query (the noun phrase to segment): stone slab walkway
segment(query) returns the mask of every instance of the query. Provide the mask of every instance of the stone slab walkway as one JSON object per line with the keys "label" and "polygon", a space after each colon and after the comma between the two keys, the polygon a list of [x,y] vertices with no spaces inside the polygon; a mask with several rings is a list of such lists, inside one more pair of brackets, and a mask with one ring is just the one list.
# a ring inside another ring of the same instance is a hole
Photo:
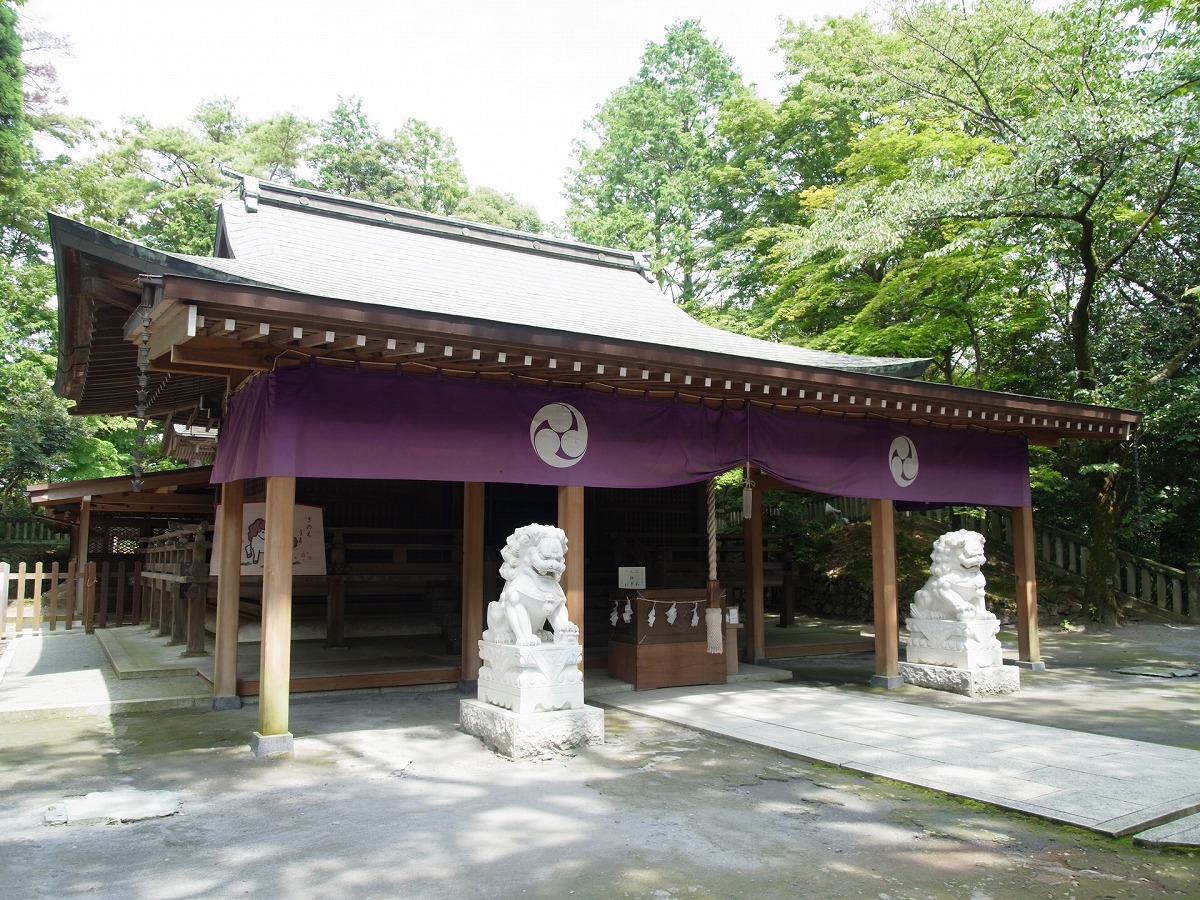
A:
{"label": "stone slab walkway", "polygon": [[857,696],[793,684],[744,684],[679,688],[597,697],[599,703],[696,729],[771,748],[799,757],[923,787],[1114,836],[1132,834],[1200,811],[1200,752],[894,702],[882,696]]}

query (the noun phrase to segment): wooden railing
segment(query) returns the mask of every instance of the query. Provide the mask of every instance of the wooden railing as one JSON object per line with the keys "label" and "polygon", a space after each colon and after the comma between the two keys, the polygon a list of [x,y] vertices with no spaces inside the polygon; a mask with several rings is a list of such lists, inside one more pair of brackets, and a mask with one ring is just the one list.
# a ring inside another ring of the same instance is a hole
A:
{"label": "wooden railing", "polygon": [[[459,640],[460,621],[461,533],[453,530],[412,530],[338,527],[325,529],[328,575],[292,575],[293,622],[324,616],[328,645],[345,646],[347,610],[353,618],[402,619],[406,633],[438,633],[449,642]],[[210,525],[195,525],[145,539],[145,563],[140,573],[147,619],[174,643],[185,644],[183,656],[204,654],[206,613],[210,602],[215,602],[216,576],[209,576]],[[252,618],[261,614],[262,575],[241,577],[240,613]]]}
{"label": "wooden railing", "polygon": [[205,655],[205,615],[210,588],[216,579],[208,575],[209,524],[198,524],[143,539],[145,547],[144,559],[139,576],[146,616],[151,627],[157,627],[160,635],[169,635],[172,643],[185,644],[184,656]]}

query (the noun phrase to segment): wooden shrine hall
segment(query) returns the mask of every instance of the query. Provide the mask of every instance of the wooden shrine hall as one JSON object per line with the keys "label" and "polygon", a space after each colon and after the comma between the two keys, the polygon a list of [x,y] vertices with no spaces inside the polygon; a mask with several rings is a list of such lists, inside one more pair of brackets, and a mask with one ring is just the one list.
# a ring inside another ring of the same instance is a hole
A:
{"label": "wooden shrine hall", "polygon": [[[515,525],[552,519],[569,535],[565,588],[571,620],[588,635],[616,613],[617,569],[645,565],[645,541],[683,533],[698,552],[684,575],[649,566],[646,589],[693,589],[693,603],[722,603],[713,543],[710,479],[736,468],[750,473],[744,579],[745,659],[764,660],[761,492],[780,488],[870,499],[873,535],[876,685],[899,685],[894,519],[895,504],[1002,506],[1013,511],[1020,659],[1039,659],[1028,445],[1053,445],[1064,439],[1127,440],[1141,417],[1134,412],[921,382],[928,360],[866,357],[809,350],[725,332],[694,321],[657,287],[641,255],[241,178],[238,192],[220,203],[213,258],[159,252],[60,217],[50,217],[59,294],[58,394],[75,401],[76,413],[135,415],[181,423],[217,440],[210,481],[220,487],[212,568],[215,575],[214,705],[237,703],[236,648],[248,553],[262,568],[254,589],[261,606],[260,735],[287,735],[293,615],[303,595],[303,561],[296,560],[298,508],[324,511],[323,529],[439,530],[438,560],[458,569],[453,583],[423,573],[421,555],[409,553],[396,573],[415,616],[436,603],[443,635],[461,654],[460,678],[469,683],[479,672],[476,646],[495,584],[496,543]],[[246,509],[257,503],[257,546],[247,542]],[[390,594],[382,589],[369,602],[386,607]]]}

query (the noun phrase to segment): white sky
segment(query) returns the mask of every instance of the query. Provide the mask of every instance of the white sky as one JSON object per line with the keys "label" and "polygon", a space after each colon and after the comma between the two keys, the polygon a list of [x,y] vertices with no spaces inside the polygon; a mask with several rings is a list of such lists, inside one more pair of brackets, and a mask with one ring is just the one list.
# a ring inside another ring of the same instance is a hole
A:
{"label": "white sky", "polygon": [[762,95],[774,99],[782,61],[774,51],[782,17],[803,20],[867,9],[867,0],[459,0],[29,0],[19,14],[32,24],[72,42],[72,56],[55,60],[69,113],[114,126],[124,116],[141,115],[160,125],[183,124],[201,101],[229,96],[243,115],[255,120],[288,110],[316,120],[326,117],[341,96],[361,98],[365,114],[388,135],[410,117],[424,120],[453,138],[471,186],[492,186],[535,206],[543,218],[562,222],[565,203],[561,196],[572,147],[599,104],[635,74],[646,44],[662,41],[668,25],[685,18],[697,18]]}

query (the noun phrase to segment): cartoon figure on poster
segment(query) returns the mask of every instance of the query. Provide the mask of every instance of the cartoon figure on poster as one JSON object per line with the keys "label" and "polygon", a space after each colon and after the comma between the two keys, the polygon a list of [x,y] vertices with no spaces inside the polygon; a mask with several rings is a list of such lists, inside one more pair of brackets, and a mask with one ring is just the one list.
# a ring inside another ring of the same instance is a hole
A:
{"label": "cartoon figure on poster", "polygon": [[263,552],[265,544],[265,520],[257,517],[249,526],[246,533],[246,542],[244,548],[244,558],[249,560],[251,565],[257,566],[261,565]]}
{"label": "cartoon figure on poster", "polygon": [[[299,575],[326,575],[323,516],[321,507],[297,505],[294,511],[292,534],[292,559],[293,573]],[[243,575],[261,575],[264,560],[266,531],[265,504],[260,501],[243,504],[243,514],[238,553],[240,570]],[[219,575],[219,549],[222,545],[221,540],[222,516],[218,513],[213,541],[214,550],[210,558],[209,575]]]}

